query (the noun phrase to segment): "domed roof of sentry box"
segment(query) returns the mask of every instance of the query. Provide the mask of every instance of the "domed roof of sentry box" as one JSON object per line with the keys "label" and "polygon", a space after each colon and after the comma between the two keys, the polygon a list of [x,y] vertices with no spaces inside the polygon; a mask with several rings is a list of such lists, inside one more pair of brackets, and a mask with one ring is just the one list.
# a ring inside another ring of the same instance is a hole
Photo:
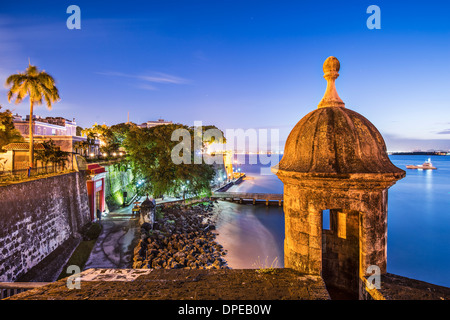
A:
{"label": "domed roof of sentry box", "polygon": [[147,195],[146,199],[142,202],[140,207],[142,212],[145,213],[149,212],[149,211],[155,207],[155,203],[151,200],[149,199],[148,194]]}
{"label": "domed roof of sentry box", "polygon": [[330,174],[389,173],[402,176],[406,173],[392,164],[387,154],[384,139],[374,125],[359,113],[346,108],[336,91],[335,80],[339,75],[340,63],[335,57],[328,57],[323,65],[324,77],[327,81],[327,89],[316,110],[309,113],[301,119],[293,129],[287,139],[283,157],[278,166],[278,170],[302,173],[321,174]]}

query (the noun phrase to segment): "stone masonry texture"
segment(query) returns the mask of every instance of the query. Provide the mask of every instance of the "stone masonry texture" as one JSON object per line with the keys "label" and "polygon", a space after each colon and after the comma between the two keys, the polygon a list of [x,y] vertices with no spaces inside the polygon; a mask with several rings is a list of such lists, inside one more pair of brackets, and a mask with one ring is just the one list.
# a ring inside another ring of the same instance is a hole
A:
{"label": "stone masonry texture", "polygon": [[[67,289],[67,279],[63,279],[43,287],[27,291],[8,298],[12,300],[118,300],[126,299],[131,300],[329,300],[330,298],[323,281],[321,277],[302,274],[292,269],[257,270],[253,269],[217,269],[213,270],[197,269],[159,269],[135,270],[131,272],[143,274],[132,280],[127,269],[101,269],[98,276],[83,282],[83,274],[92,272],[93,268],[85,271],[80,275],[82,280],[79,289]],[[123,274],[123,281],[120,276],[118,272]]]}
{"label": "stone masonry texture", "polygon": [[0,187],[0,251],[0,281],[13,281],[25,273],[42,260],[71,236],[76,236],[80,228],[89,221],[89,211],[85,177],[80,171],[71,173],[34,180]]}

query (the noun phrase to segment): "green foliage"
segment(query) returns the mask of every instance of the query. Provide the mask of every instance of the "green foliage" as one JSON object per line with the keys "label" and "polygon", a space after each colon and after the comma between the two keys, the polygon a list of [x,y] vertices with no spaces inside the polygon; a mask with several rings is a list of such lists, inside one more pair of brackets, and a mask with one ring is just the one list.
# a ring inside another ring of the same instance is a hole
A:
{"label": "green foliage", "polygon": [[215,171],[213,166],[204,163],[198,164],[194,164],[194,152],[190,155],[191,159],[191,164],[175,164],[172,160],[171,154],[174,147],[181,142],[171,140],[173,131],[177,129],[184,129],[189,131],[191,138],[191,146],[193,146],[194,132],[194,128],[179,124],[169,124],[142,129],[138,127],[131,128],[126,136],[123,144],[127,152],[127,158],[133,163],[136,179],[136,181],[144,180],[146,182],[143,186],[144,191],[156,197],[162,194],[173,195],[187,195],[194,196],[202,194],[210,195],[210,182],[214,177]]}
{"label": "green foliage", "polygon": [[131,123],[120,123],[110,127],[104,124],[102,125],[95,124],[90,128],[88,128],[81,130],[81,133],[86,136],[89,141],[93,141],[96,139],[101,141],[101,145],[100,150],[105,153],[110,154],[114,152],[118,152],[122,145],[127,135],[131,128],[138,128],[135,124]]}
{"label": "green foliage", "polygon": [[86,140],[80,141],[78,141],[74,143],[74,147],[75,149],[79,149],[86,153],[89,152],[91,145],[92,147],[95,143],[95,139],[88,136]]}
{"label": "green foliage", "polygon": [[58,90],[56,87],[54,78],[44,71],[39,71],[36,66],[29,65],[25,72],[11,75],[6,79],[6,86],[11,88],[10,89],[7,94],[8,102],[14,99],[16,104],[21,103],[26,96],[29,96],[31,104],[41,105],[44,99],[48,109],[51,109],[53,103],[60,99]]}
{"label": "green foliage", "polygon": [[124,163],[120,162],[113,165],[108,165],[106,168],[109,174],[106,177],[106,201],[110,210],[113,210],[123,205],[125,200],[123,196],[123,192],[126,191],[128,194],[127,201],[129,201],[133,195],[135,195],[137,191],[137,188],[133,178],[131,167],[128,163]]}
{"label": "green foliage", "polygon": [[76,136],[82,136],[82,132],[83,128],[81,126],[77,126],[76,129]]}
{"label": "green foliage", "polygon": [[[0,113],[0,153],[5,151],[1,148],[9,143],[18,142],[23,142],[24,140],[19,131],[15,129],[10,110],[6,109],[6,110]],[[0,105],[0,109],[2,108]]]}
{"label": "green foliage", "polygon": [[101,151],[104,152],[110,152],[113,148],[114,150],[118,149],[118,146],[112,145],[112,133],[110,129],[107,125],[103,124],[103,125],[94,124],[91,128],[86,128],[81,131],[81,133],[87,137],[90,141],[96,140],[100,140],[101,144]]}
{"label": "green foliage", "polygon": [[119,144],[117,145],[122,146],[129,132],[132,128],[135,129],[139,128],[136,124],[132,123],[119,123],[121,124],[112,125],[110,128],[112,135],[114,143]]}
{"label": "green foliage", "polygon": [[[39,71],[37,67],[29,64],[28,68],[23,72],[16,74],[10,75],[6,80],[5,86],[10,88],[7,94],[8,103],[14,100],[17,105],[27,96],[29,96],[30,106],[30,126],[33,120],[33,110],[35,104],[41,105],[44,99],[49,111],[51,108],[53,103],[60,100],[58,88],[55,85],[55,81],[53,77],[44,71]],[[30,129],[29,136],[30,144],[29,161],[30,165],[34,163],[34,158],[33,148],[34,144],[33,139],[33,133]]]}
{"label": "green foliage", "polygon": [[43,147],[44,145],[44,150],[34,150],[35,155],[35,159],[42,162],[45,168],[50,161],[54,166],[64,167],[68,160],[69,152],[61,151],[59,147],[55,145],[52,139],[42,142]]}
{"label": "green foliage", "polygon": [[157,206],[156,208],[155,215],[155,219],[158,220],[162,220],[162,219],[164,216],[164,212],[162,208],[163,207]]}
{"label": "green foliage", "polygon": [[265,258],[265,260],[264,264],[260,262],[260,258],[258,255],[258,260],[252,266],[256,268],[256,272],[262,274],[275,274],[277,271],[278,262],[278,258],[276,256],[270,265],[268,265],[267,261],[268,257]]}

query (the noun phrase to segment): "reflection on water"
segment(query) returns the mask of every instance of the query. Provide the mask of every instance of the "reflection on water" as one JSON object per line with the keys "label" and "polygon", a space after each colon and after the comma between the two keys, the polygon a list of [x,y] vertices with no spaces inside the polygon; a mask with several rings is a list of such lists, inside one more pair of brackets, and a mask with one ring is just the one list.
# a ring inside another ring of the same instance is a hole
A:
{"label": "reflection on water", "polygon": [[[424,156],[390,156],[393,163],[407,172],[407,176],[389,189],[388,208],[388,272],[450,287],[450,156],[431,156],[431,161],[438,170],[416,170],[406,169],[407,164],[424,163]],[[239,204],[219,201],[218,240],[229,252],[226,257],[231,268],[254,268],[258,260],[270,265],[274,259],[278,257],[278,266],[283,267],[284,215],[282,209],[275,206],[267,207],[263,205]],[[240,170],[253,178],[233,187],[229,191],[243,192],[283,193],[283,183],[274,175],[260,176],[260,166],[240,163]]]}
{"label": "reflection on water", "polygon": [[[432,156],[431,161],[438,170],[417,170],[405,169],[407,174],[405,178],[399,181],[389,190],[388,211],[388,272],[394,273],[441,285],[450,286],[450,214],[449,210],[450,202],[450,156]],[[423,163],[426,159],[422,156],[390,156],[392,162],[399,167],[404,169],[407,164]]]}
{"label": "reflection on water", "polygon": [[230,267],[234,269],[268,267],[276,260],[277,267],[283,267],[284,216],[282,208],[271,206],[267,207],[263,205],[240,204],[223,201],[219,201],[216,219],[216,225],[218,233],[217,240],[229,252],[225,257]]}

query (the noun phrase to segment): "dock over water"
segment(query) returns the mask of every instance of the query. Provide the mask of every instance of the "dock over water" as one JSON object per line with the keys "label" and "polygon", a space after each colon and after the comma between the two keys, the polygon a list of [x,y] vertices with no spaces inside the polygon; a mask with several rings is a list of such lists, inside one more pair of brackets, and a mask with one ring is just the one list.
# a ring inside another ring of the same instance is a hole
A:
{"label": "dock over water", "polygon": [[210,199],[220,199],[232,201],[239,201],[239,203],[252,202],[255,206],[258,202],[262,202],[264,201],[266,205],[270,205],[271,202],[277,202],[279,206],[282,206],[283,200],[283,194],[265,193],[251,193],[229,192],[213,192]]}

